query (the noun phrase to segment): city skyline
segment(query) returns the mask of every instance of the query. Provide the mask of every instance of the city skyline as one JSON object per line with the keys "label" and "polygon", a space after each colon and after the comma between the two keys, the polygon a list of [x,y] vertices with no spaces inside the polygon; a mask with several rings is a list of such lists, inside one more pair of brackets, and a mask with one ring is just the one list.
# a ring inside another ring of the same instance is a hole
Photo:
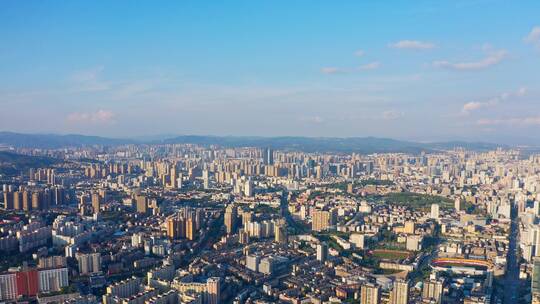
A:
{"label": "city skyline", "polygon": [[286,5],[240,2],[224,4],[192,3],[163,3],[159,5],[98,2],[83,3],[2,2],[0,12],[0,32],[4,42],[0,48],[0,106],[0,130],[28,133],[72,133],[121,138],[164,134],[231,135],[237,136],[382,137],[419,141],[467,140],[517,144],[533,143],[539,139],[540,115],[538,104],[540,75],[536,72],[540,67],[540,21],[537,17],[540,3],[528,1],[515,5],[502,1],[363,3],[334,3],[297,1]]}

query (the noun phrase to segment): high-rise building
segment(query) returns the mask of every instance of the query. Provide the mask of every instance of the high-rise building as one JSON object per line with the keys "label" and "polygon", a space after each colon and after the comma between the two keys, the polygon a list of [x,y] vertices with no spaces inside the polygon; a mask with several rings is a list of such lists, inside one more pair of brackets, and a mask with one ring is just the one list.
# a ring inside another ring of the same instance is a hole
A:
{"label": "high-rise building", "polygon": [[186,238],[186,219],[178,215],[167,219],[167,236],[172,239]]}
{"label": "high-rise building", "polygon": [[32,203],[29,192],[28,193],[25,189],[22,193],[22,198],[23,210],[28,211],[32,210]]}
{"label": "high-rise building", "polygon": [[245,182],[244,189],[244,196],[248,197],[252,197],[253,195],[253,181],[249,180]]}
{"label": "high-rise building", "polygon": [[410,286],[409,281],[403,280],[396,280],[393,285],[393,288],[390,294],[390,303],[388,304],[408,304],[409,298],[409,290]]}
{"label": "high-rise building", "polygon": [[458,197],[455,199],[454,206],[455,210],[458,212],[464,210],[462,209],[463,207],[462,200]]}
{"label": "high-rise building", "polygon": [[78,262],[79,273],[82,275],[86,275],[96,273],[101,271],[101,257],[100,253],[91,253],[89,254],[77,254],[76,258]]}
{"label": "high-rise building", "polygon": [[245,227],[246,227],[249,222],[251,222],[253,215],[254,214],[250,211],[244,211],[246,212],[242,212],[241,217],[242,215],[242,226]]}
{"label": "high-rise building", "polygon": [[138,195],[136,198],[136,211],[139,213],[145,214],[148,213],[148,201],[145,195]]}
{"label": "high-rise building", "polygon": [[202,171],[203,185],[204,189],[209,189],[210,183],[210,173],[208,169],[206,169]]}
{"label": "high-rise building", "polygon": [[533,267],[531,283],[531,294],[536,295],[540,296],[540,257],[534,257],[533,260]]}
{"label": "high-rise building", "polygon": [[39,290],[38,275],[37,270],[33,269],[25,269],[16,273],[17,287],[17,296],[23,296],[32,297],[36,296]]}
{"label": "high-rise building", "polygon": [[406,221],[404,226],[403,233],[410,234],[414,234],[415,232],[415,222],[411,221]]}
{"label": "high-rise building", "polygon": [[0,301],[3,301],[10,302],[17,299],[17,277],[15,273],[8,273],[6,274],[0,274]]}
{"label": "high-rise building", "polygon": [[377,285],[369,283],[368,283],[361,286],[360,301],[361,304],[379,304],[380,302],[380,287]]}
{"label": "high-rise building", "polygon": [[14,209],[14,197],[13,192],[5,191],[4,192],[4,204],[3,208],[7,210]]}
{"label": "high-rise building", "polygon": [[431,300],[438,304],[442,303],[443,289],[443,282],[439,280],[430,280],[424,282],[422,292],[422,298],[427,300]]}
{"label": "high-rise building", "polygon": [[13,208],[16,210],[23,210],[22,193],[21,191],[15,191],[13,194]]}
{"label": "high-rise building", "polygon": [[276,224],[274,227],[274,236],[275,242],[280,243],[282,244],[287,243],[287,238],[288,238],[287,234],[287,230],[285,224],[283,224],[279,223],[281,224]]}
{"label": "high-rise building", "polygon": [[196,236],[196,227],[195,218],[191,216],[190,217],[189,216],[185,222],[185,224],[186,238],[190,240],[194,240]]}
{"label": "high-rise building", "polygon": [[101,203],[101,197],[98,192],[94,192],[91,196],[91,201],[93,212],[94,214],[99,212],[100,211]]}
{"label": "high-rise building", "polygon": [[238,231],[239,237],[239,243],[242,244],[248,244],[249,242],[249,232],[243,229],[239,229],[239,233]]}
{"label": "high-rise building", "polygon": [[324,263],[327,259],[328,255],[328,247],[326,243],[319,243],[321,244],[317,244],[317,253],[316,257],[318,261],[320,261]]}
{"label": "high-rise building", "polygon": [[432,204],[431,207],[431,214],[430,214],[432,219],[434,219],[438,220],[440,216],[440,209],[438,204]]}
{"label": "high-rise building", "polygon": [[176,165],[174,164],[173,163],[170,169],[169,180],[169,187],[174,189],[177,188],[177,180]]}
{"label": "high-rise building", "polygon": [[33,192],[31,195],[31,200],[32,210],[42,210],[44,209],[42,197],[41,192]]}
{"label": "high-rise building", "polygon": [[317,210],[313,212],[312,219],[312,230],[317,231],[323,231],[336,224],[336,213],[334,209],[328,211],[324,210]]}
{"label": "high-rise building", "polygon": [[226,230],[228,234],[234,234],[236,230],[237,214],[237,207],[232,204],[231,204],[229,205],[228,205],[225,211],[224,219],[224,223],[226,227]]}
{"label": "high-rise building", "polygon": [[210,304],[219,304],[220,302],[220,287],[221,289],[220,282],[220,278],[218,277],[212,277],[207,279],[207,303]]}
{"label": "high-rise building", "polygon": [[40,293],[57,292],[63,288],[69,285],[68,268],[62,268],[50,269],[40,270],[38,273],[38,284]]}
{"label": "high-rise building", "polygon": [[179,238],[178,231],[179,230],[178,228],[179,222],[177,218],[176,217],[172,217],[167,219],[167,237],[169,237],[171,239],[175,239]]}
{"label": "high-rise building", "polygon": [[263,150],[263,163],[266,165],[273,165],[274,163],[274,159],[273,150],[269,148],[267,148]]}
{"label": "high-rise building", "polygon": [[142,282],[141,278],[134,277],[118,282],[111,285],[107,286],[105,295],[103,295],[103,304],[109,304],[116,303],[118,302],[111,299],[115,297],[122,298],[128,298],[141,292],[143,288],[141,284]]}
{"label": "high-rise building", "polygon": [[56,205],[64,205],[65,203],[65,192],[64,188],[60,187],[61,186],[57,186],[53,188],[53,193],[52,191],[53,197],[53,204]]}

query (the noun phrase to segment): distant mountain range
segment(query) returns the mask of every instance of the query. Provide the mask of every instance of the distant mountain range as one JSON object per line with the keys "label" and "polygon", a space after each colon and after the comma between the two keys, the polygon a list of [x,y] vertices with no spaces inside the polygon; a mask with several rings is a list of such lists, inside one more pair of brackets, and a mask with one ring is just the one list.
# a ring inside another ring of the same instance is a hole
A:
{"label": "distant mountain range", "polygon": [[96,145],[111,146],[131,143],[135,143],[135,140],[115,139],[96,136],[90,136],[73,134],[69,135],[45,134],[28,134],[9,132],[0,132],[0,145],[5,145],[22,148],[36,148],[53,149],[67,147],[78,147]]}
{"label": "distant mountain range", "polygon": [[31,168],[47,167],[53,164],[59,163],[62,161],[57,159],[48,157],[36,156],[31,156],[25,155],[9,152],[4,151],[0,151],[0,175],[4,174],[9,175],[14,175],[18,174],[22,171],[27,170]]}
{"label": "distant mountain range", "polygon": [[327,137],[266,137],[232,136],[211,136],[189,135],[179,136],[162,139],[150,138],[124,139],[115,139],[96,136],[75,135],[39,134],[25,134],[9,132],[0,132],[0,145],[10,146],[22,148],[46,148],[51,149],[68,147],[101,146],[112,146],[128,144],[197,144],[205,146],[214,145],[226,147],[266,147],[283,150],[293,150],[309,152],[349,152],[365,153],[403,152],[408,153],[431,152],[439,150],[445,150],[460,147],[471,150],[489,150],[507,146],[497,144],[478,142],[452,141],[448,142],[424,143],[383,138],[369,137],[351,137],[347,138]]}

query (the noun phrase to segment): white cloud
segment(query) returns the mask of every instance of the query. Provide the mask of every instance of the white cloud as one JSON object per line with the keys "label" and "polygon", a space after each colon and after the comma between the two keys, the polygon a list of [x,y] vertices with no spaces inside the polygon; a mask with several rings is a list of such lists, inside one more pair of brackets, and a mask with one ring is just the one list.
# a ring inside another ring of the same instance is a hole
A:
{"label": "white cloud", "polygon": [[400,118],[404,116],[404,113],[396,110],[387,110],[389,111],[384,111],[382,114],[382,118],[385,120],[394,120]]}
{"label": "white cloud", "polygon": [[523,126],[540,125],[540,116],[529,116],[527,117],[515,117],[511,118],[493,119],[481,119],[477,120],[477,124],[480,125],[484,126],[493,125],[500,125],[519,126]]}
{"label": "white cloud", "polygon": [[527,91],[526,87],[521,87],[514,92],[505,92],[497,96],[485,101],[472,101],[464,104],[462,108],[462,114],[469,114],[474,111],[483,108],[487,108],[495,106],[504,101],[512,97],[521,97],[525,95]]}
{"label": "white cloud", "polygon": [[524,38],[524,42],[530,44],[537,45],[535,46],[540,47],[540,26],[537,26],[533,27],[530,33]]}
{"label": "white cloud", "polygon": [[508,53],[506,50],[487,50],[487,56],[477,61],[463,62],[458,62],[454,63],[444,60],[432,62],[434,67],[443,68],[466,71],[467,70],[479,70],[487,68],[495,65],[501,62],[507,57]]}
{"label": "white cloud", "polygon": [[346,71],[342,69],[335,67],[323,67],[321,70],[322,73],[327,74],[338,74],[345,73]]}
{"label": "white cloud", "polygon": [[414,40],[402,40],[397,42],[389,44],[389,47],[399,49],[407,49],[422,50],[431,49],[435,48],[435,44],[434,44],[430,42],[426,42]]}
{"label": "white cloud", "polygon": [[359,67],[360,70],[373,70],[379,68],[381,64],[379,63],[381,62],[370,62],[372,63],[365,64]]}
{"label": "white cloud", "polygon": [[519,97],[526,95],[527,91],[527,88],[525,87],[521,87],[517,90],[516,95],[517,96],[521,96]]}
{"label": "white cloud", "polygon": [[68,114],[67,119],[68,122],[75,123],[114,123],[115,114],[110,111],[101,109],[95,112],[75,112]]}
{"label": "white cloud", "polygon": [[366,53],[362,50],[358,50],[353,54],[358,57],[361,57]]}

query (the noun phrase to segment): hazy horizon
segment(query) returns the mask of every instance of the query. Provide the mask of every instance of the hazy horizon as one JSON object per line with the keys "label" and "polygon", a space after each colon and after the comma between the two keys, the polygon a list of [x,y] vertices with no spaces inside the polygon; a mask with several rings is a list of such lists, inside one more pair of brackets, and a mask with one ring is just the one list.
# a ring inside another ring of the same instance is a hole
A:
{"label": "hazy horizon", "polygon": [[424,142],[459,140],[515,144],[533,144],[540,141],[540,72],[540,2],[527,0],[515,6],[506,1],[469,1],[373,3],[336,3],[313,1],[278,2],[178,3],[127,5],[122,2],[7,2],[0,4],[0,35],[4,38],[0,50],[0,130],[24,133],[80,134],[119,138],[157,136],[164,134],[235,136],[378,137]]}

